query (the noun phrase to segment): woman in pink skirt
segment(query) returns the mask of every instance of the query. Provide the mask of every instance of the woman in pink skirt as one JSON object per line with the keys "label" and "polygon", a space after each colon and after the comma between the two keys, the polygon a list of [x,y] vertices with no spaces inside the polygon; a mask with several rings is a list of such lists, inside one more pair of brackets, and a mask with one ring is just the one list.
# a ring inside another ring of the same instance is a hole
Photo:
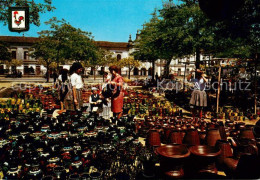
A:
{"label": "woman in pink skirt", "polygon": [[112,75],[111,81],[109,83],[112,85],[109,87],[113,88],[113,95],[111,98],[111,111],[113,112],[113,116],[118,118],[118,119],[122,116],[123,108],[123,92],[122,90],[124,81],[123,80],[122,76],[118,74],[118,68],[115,66],[111,66],[110,65],[109,70]]}

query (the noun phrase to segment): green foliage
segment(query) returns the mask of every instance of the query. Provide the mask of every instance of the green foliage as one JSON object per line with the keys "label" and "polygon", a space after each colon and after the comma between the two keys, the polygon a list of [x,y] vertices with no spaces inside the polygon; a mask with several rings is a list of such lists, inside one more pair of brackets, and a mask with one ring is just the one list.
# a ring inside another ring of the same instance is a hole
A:
{"label": "green foliage", "polygon": [[4,24],[5,26],[8,22],[8,8],[14,6],[24,6],[29,7],[30,14],[29,15],[29,22],[35,24],[33,25],[39,26],[40,24],[40,13],[44,13],[48,11],[52,11],[56,8],[52,6],[52,0],[45,0],[41,3],[35,3],[34,0],[5,0],[0,2],[0,21],[4,22]]}
{"label": "green foliage", "polygon": [[223,53],[229,53],[232,55],[237,56],[239,53],[241,58],[254,58],[256,53],[259,53],[260,49],[260,13],[259,15],[260,9],[260,0],[245,0],[242,5],[240,9],[230,18],[220,22],[215,23],[216,28],[214,32],[218,38],[216,38],[216,43],[223,43],[223,39],[230,43],[225,46],[226,47]]}
{"label": "green foliage", "polygon": [[133,68],[138,67],[141,65],[141,64],[139,60],[135,60],[134,57],[130,56],[131,57],[124,58],[119,61],[118,62],[118,66],[121,67],[125,67],[129,68],[130,72]]}
{"label": "green foliage", "polygon": [[209,19],[200,9],[198,1],[190,0],[181,0],[178,4],[174,4],[171,0],[164,2],[162,9],[154,12],[152,17],[149,22],[144,24],[145,28],[141,31],[140,38],[136,43],[137,51],[132,55],[141,60],[149,60],[154,61],[157,59],[166,59],[165,73],[169,73],[169,66],[173,57],[177,59],[196,54],[196,66],[199,67],[200,55],[203,52],[218,57],[228,57],[244,59],[255,57],[255,53],[259,53],[260,41],[260,26],[259,24],[260,0],[245,0],[243,6],[228,19],[218,22]]}
{"label": "green foliage", "polygon": [[23,62],[22,60],[13,59],[10,61],[5,61],[5,63],[7,67],[8,68],[14,66],[15,67],[20,66],[24,63]]}
{"label": "green foliage", "polygon": [[98,47],[95,44],[90,32],[86,32],[72,26],[63,19],[58,21],[55,17],[46,22],[47,25],[50,25],[51,30],[40,31],[40,37],[47,37],[52,40],[56,42],[55,48],[57,52],[56,56],[57,58],[56,59],[57,63],[64,63],[69,60],[82,61],[96,62],[99,57],[100,56]]}
{"label": "green foliage", "polygon": [[32,56],[34,58],[39,59],[39,61],[38,63],[43,65],[47,67],[53,62],[56,62],[57,49],[56,48],[57,44],[55,40],[54,40],[49,37],[42,37],[39,42],[33,45],[32,48],[34,48],[34,51],[29,55]]}
{"label": "green foliage", "polygon": [[129,69],[128,73],[128,77],[130,80],[130,72],[134,69],[132,68],[139,67],[141,64],[139,60],[135,60],[134,57],[130,56],[131,57],[124,58],[119,61],[118,61],[116,65],[120,67],[127,67]]}
{"label": "green foliage", "polygon": [[157,13],[157,11],[155,10],[150,21],[150,22],[144,24],[145,28],[141,31],[140,36],[140,38],[136,40],[135,45],[136,51],[134,51],[132,55],[133,55],[135,59],[137,59],[141,61],[149,61],[151,62],[157,60],[159,57],[159,53],[157,50],[157,42],[158,34],[160,33],[158,27],[159,19]]}
{"label": "green foliage", "polygon": [[89,64],[94,65],[101,56],[99,48],[95,44],[93,38],[89,32],[82,31],[81,29],[73,27],[67,22],[63,19],[58,21],[55,17],[51,19],[45,23],[50,26],[50,30],[46,30],[39,32],[41,40],[36,44],[32,47],[36,49],[31,55],[36,58],[41,59],[40,63],[45,65],[48,69],[51,63],[55,63],[58,67],[59,64],[63,64],[69,61],[80,61],[86,63],[84,64]]}
{"label": "green foliage", "polygon": [[4,63],[4,61],[10,61],[11,59],[11,54],[8,50],[7,45],[6,43],[0,42],[0,63]]}
{"label": "green foliage", "polygon": [[182,58],[196,53],[199,61],[200,56],[200,52],[202,49],[206,50],[210,49],[213,45],[214,37],[209,19],[205,15],[200,9],[198,3],[190,0],[183,0],[181,4],[177,5],[170,1],[165,3],[164,4],[163,9],[159,10],[159,16],[157,15],[157,11],[154,12],[150,22],[145,24],[145,29],[141,33],[141,39],[139,43],[138,47],[140,52],[135,53],[135,57],[140,57],[143,59],[147,57],[154,57],[154,59],[166,59],[166,64],[165,71],[167,76],[169,73],[169,66],[173,58]]}

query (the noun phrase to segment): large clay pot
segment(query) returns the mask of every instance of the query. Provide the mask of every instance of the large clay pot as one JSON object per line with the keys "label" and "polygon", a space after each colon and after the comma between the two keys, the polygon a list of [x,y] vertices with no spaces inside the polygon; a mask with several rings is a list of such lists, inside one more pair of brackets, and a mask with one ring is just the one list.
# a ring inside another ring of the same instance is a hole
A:
{"label": "large clay pot", "polygon": [[199,145],[197,146],[193,146],[189,148],[190,152],[191,152],[192,162],[193,172],[198,173],[208,172],[209,173],[217,173],[217,169],[215,163],[218,156],[220,155],[221,151],[220,149],[215,147],[204,145]]}
{"label": "large clay pot", "polygon": [[188,129],[186,133],[183,140],[183,144],[192,145],[190,146],[195,145],[200,145],[200,140],[198,132],[196,129]]}
{"label": "large clay pot", "polygon": [[221,123],[219,123],[219,127],[218,127],[220,134],[222,140],[227,140],[227,136],[225,128],[223,122]]}
{"label": "large clay pot", "polygon": [[163,175],[164,176],[174,178],[180,178],[184,176],[184,172],[183,168],[184,160],[189,157],[190,153],[188,149],[185,145],[180,145],[174,144],[172,145],[167,145],[159,147],[156,150],[160,157],[160,168]]}
{"label": "large clay pot", "polygon": [[241,129],[240,132],[239,136],[240,138],[255,139],[253,132],[254,131],[250,128],[244,128],[246,129]]}
{"label": "large clay pot", "polygon": [[240,158],[241,155],[247,153],[254,154],[258,154],[258,149],[256,145],[256,141],[252,139],[242,138],[238,139],[236,139],[236,146],[233,147],[234,151],[234,156],[238,158]]}
{"label": "large clay pot", "polygon": [[150,130],[148,134],[146,142],[148,146],[155,147],[161,146],[161,141],[159,132],[156,130]]}
{"label": "large clay pot", "polygon": [[170,133],[168,143],[178,144],[182,144],[182,135],[180,131],[174,130]]}
{"label": "large clay pot", "polygon": [[231,146],[228,141],[222,140],[218,140],[216,143],[216,147],[220,149],[221,151],[221,153],[218,158],[218,164],[221,165],[224,163],[224,159],[234,156],[233,155]]}
{"label": "large clay pot", "polygon": [[224,160],[225,167],[224,171],[227,176],[231,179],[259,179],[260,177],[259,170],[259,159],[256,154],[245,153],[244,155],[243,153],[239,159],[227,158]]}
{"label": "large clay pot", "polygon": [[207,133],[205,139],[207,145],[211,146],[215,146],[217,140],[220,140],[221,138],[219,130],[220,129],[210,128],[207,130]]}

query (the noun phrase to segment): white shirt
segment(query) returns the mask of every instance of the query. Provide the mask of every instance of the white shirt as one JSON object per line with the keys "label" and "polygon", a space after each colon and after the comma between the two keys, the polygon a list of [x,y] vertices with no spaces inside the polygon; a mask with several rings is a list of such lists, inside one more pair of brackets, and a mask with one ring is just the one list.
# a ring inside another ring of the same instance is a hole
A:
{"label": "white shirt", "polygon": [[84,84],[82,80],[82,77],[76,73],[73,73],[70,78],[71,80],[71,82],[72,86],[76,88],[77,89],[82,89],[84,86]]}
{"label": "white shirt", "polygon": [[200,80],[196,79],[191,79],[191,82],[194,82],[194,90],[197,90],[204,91],[206,87],[206,83],[202,77]]}
{"label": "white shirt", "polygon": [[[62,75],[59,75],[58,80],[58,81],[62,82]],[[70,79],[69,75],[67,80],[71,80]],[[65,82],[66,82],[66,81],[65,80]]]}

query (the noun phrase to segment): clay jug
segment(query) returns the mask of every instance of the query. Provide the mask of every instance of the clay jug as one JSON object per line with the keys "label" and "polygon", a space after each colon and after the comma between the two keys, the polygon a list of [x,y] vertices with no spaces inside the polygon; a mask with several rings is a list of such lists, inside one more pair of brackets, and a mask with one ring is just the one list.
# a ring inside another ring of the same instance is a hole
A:
{"label": "clay jug", "polygon": [[221,138],[220,134],[219,129],[214,128],[210,128],[207,130],[206,139],[205,137],[206,143],[207,145],[211,146],[215,146],[217,140],[220,140]]}

